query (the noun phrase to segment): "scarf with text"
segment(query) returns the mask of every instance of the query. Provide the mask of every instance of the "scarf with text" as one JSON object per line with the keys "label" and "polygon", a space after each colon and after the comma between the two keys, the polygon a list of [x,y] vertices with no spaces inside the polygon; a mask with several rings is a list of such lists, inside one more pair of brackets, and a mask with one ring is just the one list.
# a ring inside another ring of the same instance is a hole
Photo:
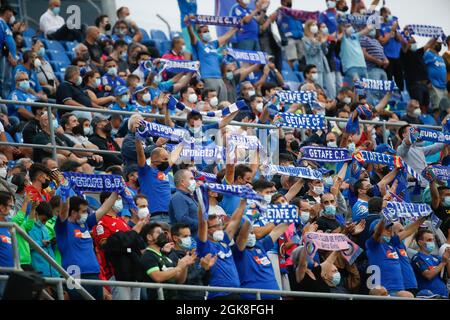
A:
{"label": "scarf with text", "polygon": [[413,24],[405,27],[405,31],[406,29],[408,31],[410,36],[415,35],[423,37],[432,38],[441,38],[444,42],[446,38],[443,28],[438,26],[424,25]]}
{"label": "scarf with text", "polygon": [[229,48],[226,49],[226,54],[233,58],[234,60],[251,64],[259,64],[264,65],[268,63],[268,58],[266,53],[261,51],[255,51],[241,50]]}
{"label": "scarf with text", "polygon": [[450,181],[450,167],[446,166],[436,165],[432,165],[434,166],[429,166],[425,168],[422,172],[422,176],[430,182],[437,180],[443,182],[445,182]]}
{"label": "scarf with text", "polygon": [[302,156],[302,160],[308,160],[322,162],[342,162],[351,161],[352,157],[348,150],[343,148],[316,147],[309,146],[301,148]]}
{"label": "scarf with text", "polygon": [[362,78],[361,80],[357,80],[354,82],[355,86],[355,88],[362,90],[375,91],[388,92],[392,92],[396,89],[396,85],[394,81],[384,80],[376,80],[372,79]]}
{"label": "scarf with text", "polygon": [[169,139],[173,141],[179,142],[190,137],[188,130],[178,128],[174,128],[154,122],[149,122],[142,120],[139,127],[136,130],[135,137],[140,140],[145,140],[150,137],[161,137]]}
{"label": "scarf with text", "polygon": [[411,144],[417,141],[426,141],[450,144],[450,133],[431,129],[410,127],[409,130]]}
{"label": "scarf with text", "polygon": [[314,129],[312,130],[324,129],[326,128],[325,119],[324,115],[303,114],[283,113],[278,113],[274,118],[273,123],[278,127],[286,126],[287,127],[295,128]]}
{"label": "scarf with text", "polygon": [[221,110],[205,112],[199,112],[187,106],[183,103],[178,101],[174,96],[170,96],[168,104],[169,109],[174,110],[175,108],[182,111],[190,112],[195,111],[199,113],[204,116],[215,118],[219,118],[224,117],[230,114],[247,107],[247,106],[244,100],[240,100]]}
{"label": "scarf with text", "polygon": [[297,223],[299,219],[297,206],[293,205],[284,205],[281,204],[277,205],[268,205],[266,211],[259,216],[267,221],[275,224],[286,223]]}
{"label": "scarf with text", "polygon": [[191,22],[198,25],[213,25],[225,27],[239,27],[241,24],[241,18],[233,16],[223,16],[201,15],[193,15],[190,19]]}
{"label": "scarf with text", "polygon": [[311,104],[311,103],[316,101],[317,97],[317,93],[313,91],[277,91],[276,95],[281,103],[282,102],[292,104],[296,103],[301,104]]}
{"label": "scarf with text", "polygon": [[303,178],[313,180],[322,180],[322,172],[320,171],[305,167],[291,167],[271,165],[264,166],[262,171],[265,176],[276,175],[284,175]]}
{"label": "scarf with text", "polygon": [[163,65],[161,69],[159,71],[160,74],[166,71],[166,72],[175,73],[194,73],[199,74],[200,62],[198,61],[180,60],[160,59],[160,60]]}
{"label": "scarf with text", "polygon": [[433,212],[432,208],[427,204],[410,203],[402,202],[388,202],[386,207],[382,211],[383,216],[389,221],[396,221],[400,218],[416,219],[429,216]]}

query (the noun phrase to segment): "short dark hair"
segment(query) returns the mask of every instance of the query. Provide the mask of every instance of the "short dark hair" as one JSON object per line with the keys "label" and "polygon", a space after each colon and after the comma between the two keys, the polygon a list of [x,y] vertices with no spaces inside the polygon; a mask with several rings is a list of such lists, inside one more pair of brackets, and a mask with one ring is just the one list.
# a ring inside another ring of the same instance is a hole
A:
{"label": "short dark hair", "polygon": [[312,64],[308,65],[307,65],[304,70],[304,75],[306,75],[310,73],[313,68],[317,68],[317,66]]}
{"label": "short dark hair", "polygon": [[6,191],[0,191],[0,205],[2,205],[7,206],[9,201],[11,201],[13,199],[13,195],[10,193]]}
{"label": "short dark hair", "polygon": [[273,83],[264,83],[261,88],[261,92],[263,96],[265,96],[267,91],[269,91],[277,87],[277,84]]}
{"label": "short dark hair", "polygon": [[111,172],[111,174],[116,175],[117,175],[123,176],[123,171],[121,167],[122,166],[116,165],[112,165],[114,166],[111,166],[107,168],[106,168],[105,172]]}
{"label": "short dark hair", "polygon": [[253,172],[251,168],[247,165],[245,164],[240,164],[235,167],[235,180],[239,177],[243,178],[244,177],[246,173],[251,173]]}
{"label": "short dark hair", "polygon": [[13,175],[11,179],[11,183],[17,186],[16,194],[17,193],[21,193],[25,188],[26,173],[24,172],[20,172],[22,173],[17,173]]}
{"label": "short dark hair", "polygon": [[192,111],[188,113],[187,117],[187,121],[190,121],[191,119],[196,120],[203,120],[203,119],[202,115],[198,112],[196,111]]}
{"label": "short dark hair", "polygon": [[144,199],[148,201],[148,198],[143,194],[137,194],[133,199],[135,203],[136,203],[138,199]]}
{"label": "short dark hair", "polygon": [[120,40],[116,40],[113,46],[113,49],[116,49],[120,47],[127,46],[128,46],[127,42],[123,41],[125,40],[118,39]]}
{"label": "short dark hair", "polygon": [[207,95],[211,92],[217,92],[217,90],[216,89],[208,88],[204,88],[204,90],[202,92],[202,100],[204,100],[209,96]]}
{"label": "short dark hair", "polygon": [[180,231],[181,229],[190,228],[188,223],[176,223],[171,227],[170,232],[172,236],[178,236],[180,235]]}
{"label": "short dark hair", "polygon": [[261,191],[265,189],[274,187],[275,185],[274,183],[263,178],[261,178],[257,180],[253,183],[253,189],[257,191]]}
{"label": "short dark hair", "polygon": [[384,200],[380,197],[372,197],[368,202],[368,207],[369,213],[380,213],[382,209],[383,201]]}
{"label": "short dark hair", "polygon": [[60,207],[61,201],[61,196],[57,195],[54,196],[50,199],[49,204],[50,204],[52,209],[55,209]]}
{"label": "short dark hair", "polygon": [[100,26],[100,23],[104,20],[102,19],[108,18],[108,15],[103,14],[103,15],[98,16],[95,20],[95,26],[98,27]]}
{"label": "short dark hair", "polygon": [[140,234],[140,235],[145,242],[147,242],[147,238],[146,240],[148,234],[151,233],[158,227],[162,228],[161,224],[154,222],[153,223],[145,224],[142,228]]}
{"label": "short dark hair", "polygon": [[112,192],[104,191],[102,192],[101,192],[99,197],[100,201],[101,205],[102,204],[111,196]]}
{"label": "short dark hair", "polygon": [[75,197],[71,197],[69,201],[69,215],[74,211],[78,212],[79,211],[81,206],[83,205],[88,206],[88,202],[83,198],[78,196],[73,196]]}
{"label": "short dark hair", "polygon": [[118,19],[119,17],[121,13],[121,12],[127,7],[124,6],[120,7],[118,10],[117,8],[116,15]]}
{"label": "short dark hair", "polygon": [[69,118],[73,116],[76,116],[72,113],[65,113],[60,119],[60,124],[63,129],[65,129],[65,125],[69,122]]}
{"label": "short dark hair", "polygon": [[36,208],[36,212],[38,216],[40,215],[44,215],[49,219],[53,217],[52,213],[52,209],[51,205],[47,202],[41,202]]}
{"label": "short dark hair", "polygon": [[358,195],[358,191],[363,188],[363,182],[366,180],[362,179],[359,179],[354,185],[353,189],[354,191],[355,196],[357,197]]}
{"label": "short dark hair", "polygon": [[35,181],[35,180],[39,174],[44,173],[50,176],[51,172],[49,169],[42,164],[40,163],[33,163],[30,168],[29,171],[29,177],[31,182]]}
{"label": "short dark hair", "polygon": [[424,234],[428,233],[433,234],[433,232],[427,229],[419,229],[416,234],[415,236],[415,240],[417,244],[418,242],[418,241],[422,240],[424,235]]}
{"label": "short dark hair", "polygon": [[403,125],[403,126],[399,128],[398,133],[399,137],[402,138],[403,134],[404,134],[408,127],[410,127],[410,124],[406,124],[408,125]]}

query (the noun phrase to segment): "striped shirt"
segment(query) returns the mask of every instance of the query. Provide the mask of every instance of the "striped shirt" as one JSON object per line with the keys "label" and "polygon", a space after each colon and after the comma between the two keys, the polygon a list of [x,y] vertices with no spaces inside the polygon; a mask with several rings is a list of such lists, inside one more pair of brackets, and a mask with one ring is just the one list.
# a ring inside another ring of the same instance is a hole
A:
{"label": "striped shirt", "polygon": [[[367,36],[362,36],[360,39],[360,43],[362,48],[366,50],[368,54],[377,59],[383,60],[386,59],[383,46],[382,46],[378,40],[371,38]],[[379,68],[379,66],[372,62],[366,60],[367,66],[369,68]]]}

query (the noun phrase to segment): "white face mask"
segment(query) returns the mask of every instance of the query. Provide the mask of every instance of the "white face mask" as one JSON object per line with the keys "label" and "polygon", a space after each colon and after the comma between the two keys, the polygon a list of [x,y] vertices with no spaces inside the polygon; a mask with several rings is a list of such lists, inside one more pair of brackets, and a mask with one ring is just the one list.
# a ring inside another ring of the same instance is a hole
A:
{"label": "white face mask", "polygon": [[180,247],[186,250],[189,250],[191,248],[192,244],[192,237],[189,236],[187,237],[179,239],[181,240]]}
{"label": "white face mask", "polygon": [[190,180],[188,188],[189,191],[193,193],[194,192],[195,192],[197,185],[195,180]]}
{"label": "white face mask", "polygon": [[321,28],[321,31],[324,35],[328,35],[329,31],[327,27],[323,27],[325,28]]}
{"label": "white face mask", "polygon": [[318,32],[318,26],[316,25],[314,25],[310,27],[310,32],[313,34],[317,34]]}
{"label": "white face mask", "polygon": [[92,133],[92,128],[90,127],[84,127],[83,129],[85,136],[91,135]]}
{"label": "white face mask", "polygon": [[258,103],[256,106],[256,110],[261,113],[263,110],[263,108],[264,104],[262,103]]}
{"label": "white face mask", "polygon": [[345,97],[343,100],[344,103],[348,105],[352,102],[352,99],[349,97]]}
{"label": "white face mask", "polygon": [[251,97],[255,95],[256,94],[255,90],[251,90],[249,91],[248,92],[248,97]]}
{"label": "white face mask", "polygon": [[336,7],[336,2],[334,1],[327,1],[327,7],[330,9],[332,9]]}
{"label": "white face mask", "polygon": [[139,208],[138,211],[138,218],[141,220],[145,218],[149,215],[149,211],[148,207],[144,207],[146,208]]}
{"label": "white face mask", "polygon": [[123,209],[123,204],[121,198],[120,200],[116,200],[115,204],[113,205],[112,210],[116,212],[117,213],[121,212]]}
{"label": "white face mask", "polygon": [[251,247],[251,248],[255,246],[256,242],[256,235],[252,233],[251,232],[248,236],[248,238],[246,243],[246,247]]}
{"label": "white face mask", "polygon": [[209,102],[210,106],[215,107],[218,105],[218,101],[219,102],[217,97],[212,97],[214,98],[211,98]]}
{"label": "white face mask", "polygon": [[315,186],[314,185],[313,190],[317,195],[322,195],[324,192],[324,187],[322,186]]}
{"label": "white face mask", "polygon": [[224,231],[222,230],[218,230],[213,233],[213,239],[218,242],[222,241],[224,237]]}
{"label": "white face mask", "polygon": [[306,211],[302,211],[300,214],[301,221],[304,225],[305,224],[309,221],[310,217],[310,213]]}
{"label": "white face mask", "polygon": [[350,152],[354,152],[356,148],[356,146],[354,142],[353,142],[349,144],[348,144],[347,148]]}
{"label": "white face mask", "polygon": [[272,197],[272,196],[270,193],[269,195],[265,195],[263,196],[264,200],[267,204],[271,203]]}
{"label": "white face mask", "polygon": [[40,68],[42,65],[41,61],[37,58],[34,60],[34,64],[35,68]]}
{"label": "white face mask", "polygon": [[414,44],[411,44],[410,50],[414,52],[416,52],[418,49],[417,43],[412,43]]}
{"label": "white face mask", "polygon": [[1,167],[0,170],[0,177],[5,179],[7,175],[7,168],[5,167]]}
{"label": "white face mask", "polygon": [[142,100],[147,103],[150,102],[151,98],[151,97],[150,93],[146,93],[142,96]]}
{"label": "white face mask", "polygon": [[88,217],[88,213],[83,213],[82,215],[81,213],[79,220],[78,218],[77,223],[81,225],[85,223]]}
{"label": "white face mask", "polygon": [[312,79],[314,82],[318,82],[319,78],[319,74],[317,73],[313,73],[312,75]]}
{"label": "white face mask", "polygon": [[198,99],[197,95],[193,93],[194,94],[190,94],[188,98],[189,103],[195,103],[199,100]]}
{"label": "white face mask", "polygon": [[243,0],[243,3],[247,5],[250,4],[251,0]]}
{"label": "white face mask", "polygon": [[416,115],[418,117],[419,117],[423,114],[422,113],[420,108],[418,108],[414,109],[414,113],[413,111],[414,115]]}
{"label": "white face mask", "polygon": [[329,141],[327,144],[328,147],[333,148],[337,148],[337,143],[334,141]]}

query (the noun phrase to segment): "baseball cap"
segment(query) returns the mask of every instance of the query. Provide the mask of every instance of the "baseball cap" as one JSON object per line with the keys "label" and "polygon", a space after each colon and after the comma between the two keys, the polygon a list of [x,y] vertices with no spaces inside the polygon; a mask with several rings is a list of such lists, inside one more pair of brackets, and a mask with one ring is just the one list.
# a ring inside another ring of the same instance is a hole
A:
{"label": "baseball cap", "polygon": [[98,123],[102,121],[108,121],[108,119],[105,115],[101,114],[97,114],[92,120],[91,122],[91,126],[95,129]]}
{"label": "baseball cap", "polygon": [[126,94],[126,93],[130,91],[129,90],[127,87],[123,86],[118,86],[114,91],[114,96],[120,96]]}
{"label": "baseball cap", "polygon": [[384,143],[379,145],[375,148],[375,152],[380,153],[385,153],[396,154],[396,151],[391,147],[388,144]]}
{"label": "baseball cap", "polygon": [[[373,234],[374,230],[378,224],[379,223],[381,222],[381,219],[376,219],[370,224],[369,231],[370,234]],[[385,220],[385,229],[392,227],[393,223],[393,222],[388,221],[387,223]]]}
{"label": "baseball cap", "polygon": [[416,296],[418,298],[422,298],[429,299],[441,297],[437,294],[435,294],[431,291],[426,289],[419,291]]}
{"label": "baseball cap", "polygon": [[146,86],[138,85],[135,89],[135,94],[139,93],[149,88],[147,87],[149,86]]}

